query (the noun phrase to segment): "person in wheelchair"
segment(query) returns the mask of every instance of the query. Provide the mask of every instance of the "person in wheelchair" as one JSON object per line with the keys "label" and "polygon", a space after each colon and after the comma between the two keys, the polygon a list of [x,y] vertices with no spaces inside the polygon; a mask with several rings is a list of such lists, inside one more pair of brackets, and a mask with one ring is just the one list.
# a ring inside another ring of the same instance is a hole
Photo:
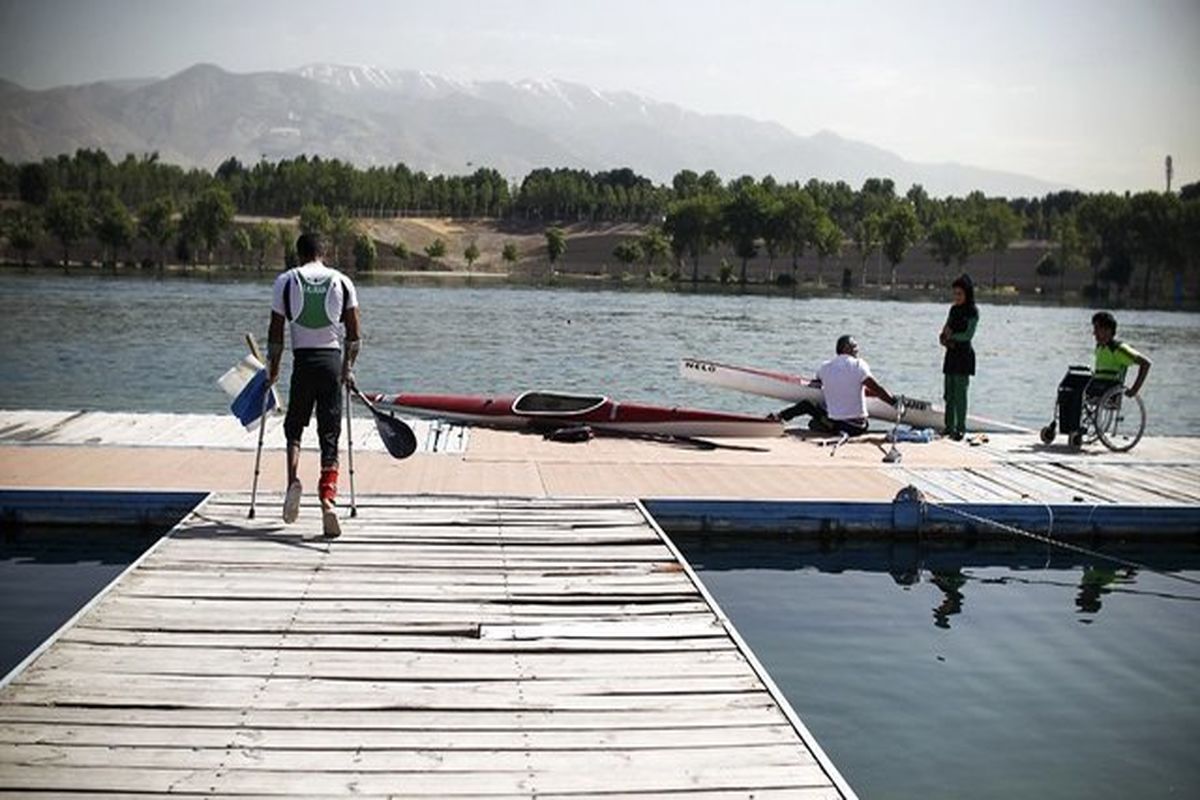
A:
{"label": "person in wheelchair", "polygon": [[[1090,371],[1084,367],[1071,367],[1059,385],[1057,394],[1056,421],[1062,433],[1067,434],[1075,445],[1082,439],[1085,405],[1095,406],[1101,398],[1114,387],[1123,385],[1129,366],[1137,365],[1138,371],[1133,384],[1122,393],[1127,397],[1136,398],[1149,374],[1151,361],[1128,344],[1116,339],[1117,323],[1112,313],[1101,311],[1092,316],[1093,333],[1096,343],[1094,354],[1094,368]],[[1052,423],[1042,430],[1042,440],[1048,444],[1056,435],[1056,423]]]}
{"label": "person in wheelchair", "polygon": [[1092,320],[1094,337],[1096,342],[1095,361],[1092,380],[1087,389],[1088,397],[1098,397],[1114,385],[1123,383],[1126,371],[1131,366],[1138,365],[1138,372],[1133,385],[1126,390],[1125,395],[1130,398],[1137,396],[1147,377],[1151,366],[1151,361],[1126,343],[1116,339],[1117,323],[1112,314],[1104,310],[1093,315]]}

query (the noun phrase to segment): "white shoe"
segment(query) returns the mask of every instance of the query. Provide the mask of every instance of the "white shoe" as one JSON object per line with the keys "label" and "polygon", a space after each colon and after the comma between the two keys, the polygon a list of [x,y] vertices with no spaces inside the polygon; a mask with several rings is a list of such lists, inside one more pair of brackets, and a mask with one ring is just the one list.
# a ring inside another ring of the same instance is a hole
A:
{"label": "white shoe", "polygon": [[298,516],[302,492],[302,483],[297,479],[292,481],[287,490],[285,496],[282,516],[285,523],[288,524],[295,522]]}
{"label": "white shoe", "polygon": [[340,521],[335,508],[331,507],[324,507],[322,512],[323,532],[325,537],[331,539],[339,537],[341,533]]}

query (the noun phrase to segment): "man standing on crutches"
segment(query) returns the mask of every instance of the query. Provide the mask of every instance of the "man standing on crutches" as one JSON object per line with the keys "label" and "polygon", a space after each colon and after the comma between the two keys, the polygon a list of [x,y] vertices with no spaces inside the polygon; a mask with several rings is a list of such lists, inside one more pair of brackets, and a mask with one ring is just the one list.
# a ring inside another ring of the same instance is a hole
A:
{"label": "man standing on crutches", "polygon": [[288,324],[293,354],[293,365],[284,430],[287,443],[287,488],[283,509],[285,524],[297,519],[303,487],[298,477],[301,437],[316,408],[321,469],[317,492],[321,503],[324,535],[333,539],[342,532],[335,508],[338,474],[338,450],[343,404],[343,386],[353,385],[352,369],[359,351],[361,332],[357,294],[353,283],[345,274],[322,263],[323,248],[319,236],[304,233],[297,239],[296,248],[300,266],[281,273],[274,282],[268,344],[268,380],[273,384],[278,378],[284,345],[284,324]]}

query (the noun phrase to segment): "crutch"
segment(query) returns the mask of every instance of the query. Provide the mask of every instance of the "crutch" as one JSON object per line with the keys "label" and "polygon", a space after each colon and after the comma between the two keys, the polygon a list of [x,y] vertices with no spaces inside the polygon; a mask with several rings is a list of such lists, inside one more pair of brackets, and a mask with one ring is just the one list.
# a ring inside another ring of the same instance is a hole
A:
{"label": "crutch", "polygon": [[899,463],[902,459],[902,455],[896,446],[898,437],[898,427],[905,412],[905,399],[903,395],[896,396],[896,417],[890,437],[891,445],[889,450],[882,459],[884,463]]}
{"label": "crutch", "polygon": [[350,507],[350,516],[354,519],[357,515],[355,488],[355,476],[353,452],[351,388],[350,382],[345,382],[346,423],[347,429],[347,447],[349,467]]}
{"label": "crutch", "polygon": [[268,406],[273,388],[270,384],[264,381],[264,390],[261,410],[252,487],[252,492],[248,514],[249,519],[255,519],[255,508],[257,489],[259,481],[261,461],[264,440],[265,428]]}

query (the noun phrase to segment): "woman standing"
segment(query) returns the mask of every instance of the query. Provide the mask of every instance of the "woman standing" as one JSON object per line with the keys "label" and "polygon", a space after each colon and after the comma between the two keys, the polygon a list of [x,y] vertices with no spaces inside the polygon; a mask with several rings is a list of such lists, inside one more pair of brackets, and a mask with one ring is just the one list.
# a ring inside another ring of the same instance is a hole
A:
{"label": "woman standing", "polygon": [[966,432],[967,398],[970,376],[975,374],[975,354],[971,344],[977,325],[979,316],[974,299],[973,283],[965,273],[952,283],[953,303],[939,338],[946,351],[943,364],[945,411],[945,435],[957,440],[962,440]]}

